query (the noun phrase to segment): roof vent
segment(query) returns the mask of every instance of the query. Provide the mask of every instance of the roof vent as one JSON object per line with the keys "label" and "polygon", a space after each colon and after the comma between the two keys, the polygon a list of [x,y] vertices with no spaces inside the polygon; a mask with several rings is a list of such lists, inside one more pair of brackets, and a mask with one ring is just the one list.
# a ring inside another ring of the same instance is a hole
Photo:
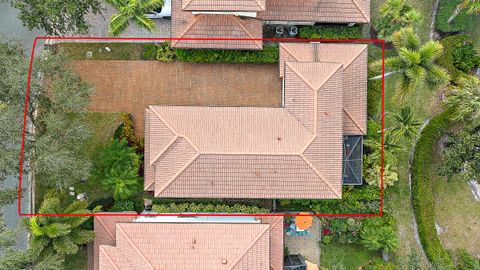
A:
{"label": "roof vent", "polygon": [[222,264],[226,265],[228,262],[226,259],[222,259]]}
{"label": "roof vent", "polygon": [[279,136],[277,138],[278,143],[279,142],[283,139]]}
{"label": "roof vent", "polygon": [[193,238],[192,240],[192,244],[196,244],[196,238]]}
{"label": "roof vent", "polygon": [[260,172],[259,171],[255,171],[255,176],[259,177],[260,176]]}

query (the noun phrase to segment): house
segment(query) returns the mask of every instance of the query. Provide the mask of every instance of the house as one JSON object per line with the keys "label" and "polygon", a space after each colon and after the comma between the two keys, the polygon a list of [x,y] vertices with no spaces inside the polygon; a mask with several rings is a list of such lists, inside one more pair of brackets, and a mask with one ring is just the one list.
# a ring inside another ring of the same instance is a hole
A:
{"label": "house", "polygon": [[95,270],[152,269],[215,270],[240,269],[273,270],[282,270],[284,257],[283,238],[283,217],[225,216],[144,216],[140,217],[110,216],[97,215],[94,219],[94,229],[96,236],[94,243],[93,261]]}
{"label": "house", "polygon": [[145,111],[145,155],[144,190],[153,192],[155,197],[194,198],[337,199],[342,198],[342,184],[361,179],[362,160],[361,137],[366,134],[367,68],[367,44],[281,43],[279,69],[283,84],[283,108],[233,107],[157,106],[149,106]]}
{"label": "house", "polygon": [[198,48],[259,50],[263,48],[262,41],[264,24],[286,24],[301,25],[318,23],[334,23],[341,24],[370,23],[370,0],[303,0],[299,1],[283,0],[172,0],[172,37],[181,39],[172,41],[171,46],[177,48]]}

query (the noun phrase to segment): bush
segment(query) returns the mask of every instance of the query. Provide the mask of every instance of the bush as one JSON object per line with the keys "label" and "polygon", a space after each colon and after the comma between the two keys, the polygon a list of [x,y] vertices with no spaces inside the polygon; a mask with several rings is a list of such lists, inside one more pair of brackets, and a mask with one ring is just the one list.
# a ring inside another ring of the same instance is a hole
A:
{"label": "bush", "polygon": [[147,44],[143,44],[143,48],[142,57],[143,60],[153,60],[156,58],[158,46],[156,44],[152,44],[148,43]]}
{"label": "bush", "polygon": [[357,39],[362,37],[362,25],[355,25],[351,27],[346,26],[342,25],[320,25],[318,26],[303,26],[299,28],[299,34],[300,38],[304,38],[311,39],[315,38],[322,39]]}
{"label": "bush", "polygon": [[124,201],[116,201],[112,207],[109,211],[112,212],[117,212],[132,211],[136,211],[137,207],[136,208],[136,203],[133,201],[128,201],[122,200]]}
{"label": "bush", "polygon": [[215,212],[218,213],[266,213],[271,212],[267,209],[261,208],[254,206],[248,206],[240,204],[229,205],[221,204],[207,204],[185,203],[181,203],[179,204],[173,203],[169,204],[154,204],[152,210],[158,213],[182,213],[186,212],[205,213]]}
{"label": "bush", "polygon": [[[382,95],[382,85],[381,80],[368,80],[367,102],[367,115],[370,117],[375,117],[379,116],[380,112],[380,107]],[[369,69],[368,73],[368,77],[370,78],[375,76],[375,72],[374,72]]]}
{"label": "bush", "polygon": [[142,154],[144,149],[144,140],[145,139],[136,137],[134,130],[134,125],[132,117],[133,116],[129,113],[122,113],[121,116],[121,120],[122,124],[117,128],[119,129],[121,128],[120,134],[118,136],[118,131],[115,131],[114,137],[117,136],[119,140],[124,139],[128,142],[128,145],[134,148],[138,154]]}
{"label": "bush", "polygon": [[439,65],[446,69],[450,73],[454,79],[458,77],[464,73],[456,67],[455,64],[454,53],[457,49],[462,47],[465,43],[469,41],[470,39],[468,35],[462,35],[454,35],[444,38],[441,42],[444,48],[444,52],[438,61]]}
{"label": "bush", "polygon": [[465,31],[471,29],[474,25],[474,21],[475,17],[466,13],[466,10],[462,10],[458,16],[450,23],[448,23],[448,19],[450,18],[457,6],[459,4],[465,0],[440,0],[438,9],[436,17],[436,29],[439,31],[444,33]]}
{"label": "bush", "polygon": [[278,63],[279,55],[278,46],[270,45],[272,46],[264,46],[263,50],[253,51],[231,50],[196,49],[176,49],[175,53],[177,60],[184,62],[199,63],[246,63],[267,64]]}
{"label": "bush", "polygon": [[480,62],[480,58],[474,48],[472,43],[470,41],[470,43],[463,45],[465,46],[455,48],[453,52],[453,54],[454,66],[458,69],[466,73],[470,72],[474,67],[478,66]]}
{"label": "bush", "polygon": [[371,262],[362,269],[367,270],[394,270],[396,269],[395,264],[394,264],[391,262],[385,262],[385,261],[381,259],[377,259],[372,262]]}
{"label": "bush", "polygon": [[450,118],[451,112],[445,111],[432,119],[422,132],[415,148],[411,171],[412,175],[412,197],[414,210],[418,227],[419,236],[427,257],[433,265],[445,265],[446,269],[455,269],[451,258],[447,252],[442,246],[437,234],[435,226],[435,199],[432,190],[432,180],[434,177],[434,172],[432,172],[431,165],[433,162],[433,152],[437,141],[441,136],[443,132],[450,124]]}
{"label": "bush", "polygon": [[168,42],[164,42],[159,46],[157,51],[156,54],[156,60],[160,61],[161,62],[173,62],[175,59],[175,51],[170,47],[170,43]]}

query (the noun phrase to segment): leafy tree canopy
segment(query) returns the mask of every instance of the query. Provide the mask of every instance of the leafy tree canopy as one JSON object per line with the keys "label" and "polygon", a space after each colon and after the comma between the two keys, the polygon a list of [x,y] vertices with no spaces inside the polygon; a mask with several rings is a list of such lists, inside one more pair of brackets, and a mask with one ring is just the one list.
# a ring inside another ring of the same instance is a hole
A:
{"label": "leafy tree canopy", "polygon": [[19,13],[18,17],[22,20],[23,24],[31,30],[35,28],[44,30],[49,35],[65,35],[86,34],[89,27],[85,17],[89,13],[96,15],[100,14],[102,10],[100,1],[96,0],[10,0],[12,6],[18,9]]}
{"label": "leafy tree canopy", "polygon": [[410,2],[406,0],[388,0],[384,2],[380,8],[380,18],[376,22],[376,29],[378,32],[378,36],[380,39],[384,39],[389,42],[391,42],[393,33],[403,28],[410,27],[415,27],[422,19],[422,14],[415,10]]}

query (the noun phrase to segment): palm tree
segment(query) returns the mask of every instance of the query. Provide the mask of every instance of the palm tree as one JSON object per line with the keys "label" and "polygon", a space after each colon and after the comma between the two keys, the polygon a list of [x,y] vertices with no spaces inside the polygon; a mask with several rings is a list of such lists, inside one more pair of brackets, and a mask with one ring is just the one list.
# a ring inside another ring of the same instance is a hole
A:
{"label": "palm tree", "polygon": [[[26,221],[32,236],[30,243],[30,249],[36,258],[53,255],[63,256],[77,253],[79,246],[90,242],[94,240],[94,232],[81,227],[91,217],[87,216],[35,216]],[[59,199],[48,194],[42,203],[38,212],[40,214],[57,214],[61,213],[68,214],[88,214],[100,211],[100,206],[91,211],[87,209],[88,205],[88,201],[75,201],[62,211]]]}
{"label": "palm tree", "polygon": [[[387,77],[397,74],[401,76],[401,79],[398,91],[396,94],[396,100],[402,101],[416,89],[421,88],[426,84],[433,86],[443,85],[448,83],[450,79],[449,73],[434,63],[443,52],[443,47],[439,42],[433,41],[429,41],[421,46],[420,40],[414,32],[412,28],[403,28],[393,34],[393,43],[399,56],[392,57],[385,59],[385,70],[388,71],[384,76]],[[381,61],[376,61],[371,68],[377,68],[381,67]],[[383,77],[380,75],[369,80],[378,80]]]}
{"label": "palm tree", "polygon": [[422,123],[414,118],[414,114],[411,107],[406,106],[401,108],[399,112],[390,115],[395,121],[395,126],[391,129],[392,135],[398,139],[404,137],[408,138],[412,138],[418,135],[419,131],[419,127],[420,127]]}
{"label": "palm tree", "polygon": [[389,42],[393,41],[392,40],[392,34],[402,28],[409,27],[414,27],[417,23],[421,21],[422,17],[421,13],[415,10],[412,5],[408,0],[387,0],[380,8],[380,18],[377,22],[375,27],[378,32],[378,38],[383,39]]}
{"label": "palm tree", "polygon": [[460,79],[459,84],[453,88],[451,92],[447,96],[446,103],[447,107],[453,110],[452,119],[456,121],[466,121],[476,126],[480,126],[480,80],[473,76],[470,76]]}
{"label": "palm tree", "polygon": [[145,14],[163,6],[163,0],[106,0],[106,2],[116,9],[119,12],[112,16],[109,26],[108,34],[112,36],[119,36],[128,26],[132,22],[141,28],[151,31],[155,28],[155,23],[151,18],[147,18]]}
{"label": "palm tree", "polygon": [[122,167],[117,165],[117,166],[112,167],[110,171],[105,175],[105,178],[102,182],[104,188],[110,192],[113,192],[113,196],[115,200],[127,200],[140,191],[140,178],[138,175],[139,166]]}
{"label": "palm tree", "polygon": [[386,226],[378,227],[369,226],[362,229],[360,233],[361,240],[360,243],[370,250],[375,251],[382,250],[382,258],[388,258],[388,253],[394,251],[398,248],[399,244],[399,240],[394,229],[390,226]]}
{"label": "palm tree", "polygon": [[127,168],[132,167],[139,167],[140,163],[140,158],[133,148],[128,146],[128,142],[124,139],[121,140],[115,139],[110,141],[100,149],[100,153],[94,164],[94,169],[91,175],[98,181],[103,181],[107,173],[110,173],[113,167]]}
{"label": "palm tree", "polygon": [[456,8],[449,19],[448,18],[448,23],[451,23],[460,13],[463,9],[467,9],[467,13],[469,14],[473,14],[475,13],[480,14],[480,0],[463,0],[459,5],[458,4]]}

